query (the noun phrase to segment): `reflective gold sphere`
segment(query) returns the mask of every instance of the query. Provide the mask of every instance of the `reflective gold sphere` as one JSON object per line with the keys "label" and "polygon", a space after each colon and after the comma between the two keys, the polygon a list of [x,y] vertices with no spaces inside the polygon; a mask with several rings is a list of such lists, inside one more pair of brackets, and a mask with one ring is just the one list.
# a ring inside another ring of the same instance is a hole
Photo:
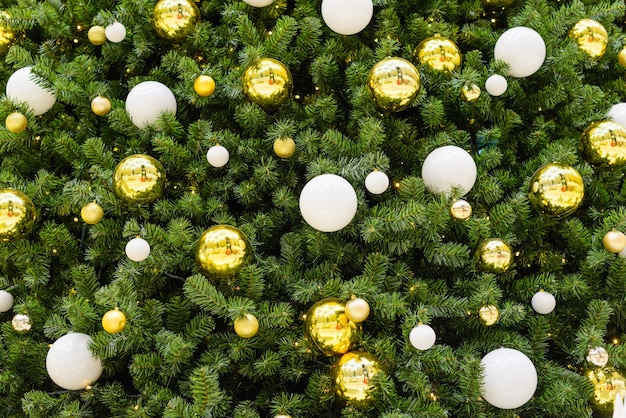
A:
{"label": "reflective gold sphere", "polygon": [[587,369],[584,373],[591,383],[594,389],[594,398],[592,404],[594,410],[602,416],[609,417],[613,416],[614,401],[617,394],[626,391],[626,380],[623,374],[616,370],[599,368],[597,369]]}
{"label": "reflective gold sphere", "polygon": [[295,141],[290,137],[280,137],[275,140],[273,144],[273,149],[275,153],[278,157],[285,158],[289,158],[295,153],[296,147]]}
{"label": "reflective gold sphere", "polygon": [[236,227],[228,225],[216,225],[206,230],[199,239],[196,249],[196,259],[200,267],[206,274],[220,278],[231,276],[238,272],[250,260],[252,248],[246,235]]}
{"label": "reflective gold sphere", "polygon": [[608,33],[602,24],[592,19],[584,18],[577,22],[571,29],[569,34],[577,43],[579,48],[593,59],[599,59],[604,55],[608,42]]}
{"label": "reflective gold sphere", "polygon": [[193,0],[159,0],[154,7],[152,22],[156,33],[160,37],[170,41],[177,42],[183,41],[188,35],[194,31],[195,27],[200,21],[201,16],[200,11]]}
{"label": "reflective gold sphere", "polygon": [[480,308],[478,314],[481,323],[486,326],[491,326],[497,323],[499,319],[500,315],[499,309],[493,305],[485,305]]}
{"label": "reflective gold sphere", "polygon": [[607,351],[604,347],[598,346],[596,347],[590,348],[586,357],[586,360],[594,366],[603,367],[607,365],[609,360],[609,355]]}
{"label": "reflective gold sphere", "polygon": [[102,318],[102,326],[105,331],[111,334],[114,334],[122,332],[126,326],[127,319],[125,314],[117,308],[107,311]]}
{"label": "reflective gold sphere", "polygon": [[353,349],[360,336],[361,327],[358,323],[351,321],[345,313],[345,302],[337,298],[326,298],[312,305],[307,312],[304,327],[305,337],[309,341],[323,353],[328,356],[344,354]]}
{"label": "reflective gold sphere", "polygon": [[468,102],[472,102],[477,101],[481,94],[481,90],[480,87],[475,84],[467,84],[469,85],[464,85],[461,90],[462,97]]}
{"label": "reflective gold sphere", "polygon": [[12,242],[21,239],[30,233],[36,221],[36,209],[30,198],[22,192],[12,189],[0,189],[0,241],[7,242]]}
{"label": "reflective gold sphere", "polygon": [[594,167],[608,169],[622,166],[626,161],[626,128],[619,123],[611,121],[601,121],[590,124],[583,133],[579,141],[579,150],[583,158]]}
{"label": "reflective gold sphere", "polygon": [[456,199],[452,204],[450,208],[450,212],[452,217],[456,220],[461,221],[466,221],[471,217],[472,213],[472,208],[470,204],[466,200],[462,199]]}
{"label": "reflective gold sphere", "polygon": [[105,27],[96,25],[91,27],[88,31],[88,40],[94,45],[103,45],[106,41]]}
{"label": "reflective gold sphere", "polygon": [[371,95],[376,106],[380,109],[392,112],[399,112],[409,107],[416,98],[420,88],[420,76],[416,67],[411,63],[403,58],[395,57],[389,57],[380,61],[373,66],[368,74],[367,87]]}
{"label": "reflective gold sphere", "polygon": [[15,315],[12,319],[11,324],[14,330],[20,334],[25,334],[30,331],[32,327],[31,318],[26,314],[21,313]]}
{"label": "reflective gold sphere", "polygon": [[626,47],[623,47],[619,52],[617,57],[619,64],[623,66],[624,67],[626,67]]}
{"label": "reflective gold sphere", "polygon": [[342,355],[332,367],[330,372],[331,384],[336,395],[340,398],[346,401],[368,401],[371,397],[369,391],[373,386],[371,380],[381,369],[377,358],[369,353],[361,351],[354,351]]}
{"label": "reflective gold sphere", "polygon": [[456,44],[451,40],[438,34],[424,40],[415,48],[413,55],[419,60],[420,64],[427,65],[435,70],[452,72],[460,68],[462,61],[462,55],[460,50]]}
{"label": "reflective gold sphere", "polygon": [[112,106],[111,102],[108,98],[98,95],[92,99],[91,104],[91,109],[93,113],[99,116],[104,116],[108,114],[111,110]]}
{"label": "reflective gold sphere", "polygon": [[613,253],[618,253],[622,251],[626,246],[626,235],[620,231],[616,230],[613,230],[606,233],[603,238],[603,244],[606,250]]}
{"label": "reflective gold sphere", "polygon": [[263,58],[258,60],[245,70],[243,77],[243,92],[250,100],[258,104],[268,110],[274,110],[278,108],[288,101],[291,96],[293,85],[293,80],[292,75],[288,68],[278,60],[271,58]]}
{"label": "reflective gold sphere", "polygon": [[530,179],[529,190],[529,200],[531,204],[536,210],[545,215],[558,217],[567,216],[576,211],[583,201],[584,193],[584,185],[583,180],[579,173],[572,167],[566,164],[555,163],[551,163],[543,166],[536,170]]}
{"label": "reflective gold sphere", "polygon": [[253,315],[248,313],[243,316],[236,319],[234,323],[234,329],[237,335],[243,338],[250,338],[257,334],[259,328],[259,324],[257,318]]}
{"label": "reflective gold sphere", "polygon": [[507,271],[513,263],[514,259],[513,253],[509,245],[502,240],[497,238],[491,238],[483,241],[478,247],[476,253],[476,260],[478,267],[482,270],[494,273],[502,273]]}
{"label": "reflective gold sphere", "polygon": [[148,203],[162,196],[165,190],[166,178],[166,174],[164,169],[160,162],[153,157],[143,154],[136,154],[124,158],[117,166],[114,171],[113,180],[113,187],[116,194],[120,199],[141,203]]}
{"label": "reflective gold sphere", "polygon": [[14,133],[20,133],[27,129],[28,121],[25,115],[20,112],[16,111],[11,113],[6,117],[5,121],[5,125],[8,130]]}
{"label": "reflective gold sphere", "polygon": [[103,219],[104,213],[103,208],[97,202],[93,201],[83,206],[80,213],[81,217],[85,223],[90,224],[95,224],[99,222]]}
{"label": "reflective gold sphere", "polygon": [[216,85],[214,80],[211,76],[205,75],[200,75],[195,79],[194,84],[194,90],[199,96],[206,97],[212,95],[215,90]]}
{"label": "reflective gold sphere", "polygon": [[0,51],[6,51],[11,43],[15,37],[15,31],[10,27],[9,22],[11,18],[10,14],[5,11],[0,11]]}

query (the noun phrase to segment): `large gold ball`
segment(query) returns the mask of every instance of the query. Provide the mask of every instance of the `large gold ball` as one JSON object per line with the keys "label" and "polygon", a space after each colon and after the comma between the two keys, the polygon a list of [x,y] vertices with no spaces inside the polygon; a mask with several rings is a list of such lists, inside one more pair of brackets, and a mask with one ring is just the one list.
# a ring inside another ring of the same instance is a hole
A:
{"label": "large gold ball", "polygon": [[193,0],[159,0],[156,4],[153,10],[153,17],[152,22],[156,33],[160,37],[170,41],[177,42],[183,41],[188,35],[194,31],[195,27],[200,21],[201,16],[200,11]]}
{"label": "large gold ball", "polygon": [[30,198],[22,192],[12,189],[2,189],[0,192],[0,241],[6,242],[10,242],[18,240],[24,237],[31,232],[36,220],[36,209]]}
{"label": "large gold ball", "polygon": [[15,37],[15,31],[11,28],[9,23],[11,18],[10,14],[5,11],[0,11],[0,50],[3,51],[7,50],[9,46]]}
{"label": "large gold ball", "polygon": [[111,334],[114,334],[122,332],[125,329],[127,320],[126,316],[123,312],[116,308],[105,313],[102,318],[102,326],[105,331]]}
{"label": "large gold ball", "polygon": [[271,58],[263,58],[258,60],[245,70],[243,77],[243,92],[250,100],[258,104],[268,110],[274,110],[286,103],[291,96],[293,85],[293,80],[292,75],[288,68],[278,60]]}
{"label": "large gold ball", "polygon": [[619,64],[623,66],[624,67],[626,67],[626,47],[623,47],[619,52],[617,57]]}
{"label": "large gold ball", "polygon": [[584,193],[584,185],[583,180],[579,173],[572,167],[566,164],[556,163],[552,163],[539,167],[531,177],[529,185],[529,201],[534,208],[541,213],[548,216],[558,217],[567,216],[576,211],[583,201]]}
{"label": "large gold ball", "polygon": [[592,19],[584,18],[577,22],[570,31],[569,34],[577,43],[579,48],[593,59],[599,59],[604,55],[608,42],[608,33],[602,24]]}
{"label": "large gold ball", "polygon": [[626,161],[626,128],[619,123],[611,121],[601,121],[590,124],[583,133],[579,141],[579,150],[584,159],[590,164],[595,167],[608,169],[622,166]]}
{"label": "large gold ball", "polygon": [[206,97],[211,96],[215,90],[216,85],[214,80],[211,76],[205,75],[200,75],[195,79],[194,84],[194,90],[199,96]]}
{"label": "large gold ball", "polygon": [[234,323],[234,329],[237,335],[243,338],[250,338],[257,334],[259,328],[259,324],[257,318],[253,315],[248,313],[243,316],[237,318]]}
{"label": "large gold ball", "polygon": [[88,31],[88,40],[94,45],[103,45],[106,41],[105,27],[96,25],[91,27]]}
{"label": "large gold ball", "polygon": [[108,98],[98,95],[92,99],[91,104],[91,109],[93,113],[99,116],[104,116],[108,114],[111,110],[112,106],[110,101]]}
{"label": "large gold ball", "polygon": [[485,271],[495,273],[502,273],[507,271],[513,263],[514,259],[513,253],[509,245],[502,240],[497,238],[491,238],[483,241],[478,247],[476,253],[476,261],[479,268]]}
{"label": "large gold ball", "polygon": [[280,137],[275,140],[273,144],[273,149],[275,153],[278,157],[284,158],[288,158],[292,156],[296,149],[296,145],[294,140],[290,137]]}
{"label": "large gold ball", "polygon": [[613,230],[606,233],[603,238],[603,244],[606,250],[613,253],[618,253],[622,251],[626,246],[626,235],[620,231]]}
{"label": "large gold ball", "polygon": [[361,298],[353,297],[346,303],[345,310],[346,316],[352,321],[358,323],[362,322],[366,320],[370,313],[370,307],[367,301]]}
{"label": "large gold ball", "polygon": [[113,187],[116,194],[119,198],[124,200],[141,203],[148,203],[162,196],[165,190],[166,178],[166,174],[164,169],[160,162],[153,157],[143,154],[135,154],[125,158],[115,167],[113,178]]}
{"label": "large gold ball", "polygon": [[350,320],[345,312],[346,303],[338,298],[326,298],[312,305],[307,312],[304,327],[305,338],[323,353],[328,356],[338,355],[346,353],[354,348],[360,336],[361,328],[360,324]]}
{"label": "large gold ball", "polygon": [[8,130],[14,133],[21,133],[26,129],[28,125],[28,121],[25,115],[20,112],[16,111],[11,113],[7,116],[5,120],[5,124]]}
{"label": "large gold ball", "polygon": [[96,201],[85,204],[81,209],[80,215],[84,222],[88,224],[95,224],[99,222],[103,219],[104,213],[103,209]]}
{"label": "large gold ball", "polygon": [[409,107],[413,102],[417,96],[421,85],[419,73],[416,67],[410,62],[402,58],[396,57],[389,57],[380,61],[373,66],[368,74],[367,85],[368,90],[371,95],[376,106],[380,109],[392,112],[399,112]]}
{"label": "large gold ball", "polygon": [[199,239],[196,249],[196,259],[200,267],[206,274],[220,278],[231,276],[237,273],[249,260],[251,256],[251,245],[246,235],[236,227],[228,225],[216,225],[206,230]]}
{"label": "large gold ball", "polygon": [[500,315],[499,309],[493,305],[485,305],[480,308],[478,314],[481,323],[486,326],[491,326],[497,323],[499,319]]}
{"label": "large gold ball", "polygon": [[623,393],[626,389],[626,380],[624,376],[620,371],[600,368],[601,369],[588,369],[583,373],[589,380],[593,386],[594,390],[594,398],[592,404],[593,409],[601,416],[609,418],[613,416],[614,401],[618,393]]}
{"label": "large gold ball", "polygon": [[373,355],[367,352],[359,351],[354,351],[342,355],[332,367],[330,372],[331,384],[336,395],[340,398],[346,401],[366,401],[370,399],[371,395],[369,391],[373,388],[372,379],[380,370],[380,366],[377,358]]}
{"label": "large gold ball", "polygon": [[438,34],[424,40],[415,48],[413,55],[419,60],[420,64],[428,66],[435,70],[452,72],[460,68],[462,60],[462,55],[460,50],[456,44],[451,40]]}

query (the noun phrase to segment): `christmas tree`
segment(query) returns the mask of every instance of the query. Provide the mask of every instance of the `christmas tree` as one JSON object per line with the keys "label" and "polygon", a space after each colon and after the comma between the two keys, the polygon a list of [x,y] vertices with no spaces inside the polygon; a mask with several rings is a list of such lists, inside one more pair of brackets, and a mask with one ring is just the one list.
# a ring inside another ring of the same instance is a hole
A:
{"label": "christmas tree", "polygon": [[626,364],[626,189],[623,178],[626,161],[626,58],[623,2],[566,0],[274,0],[120,0],[17,0],[0,2],[0,116],[7,119],[0,131],[0,406],[3,416],[64,417],[589,417],[621,414]]}

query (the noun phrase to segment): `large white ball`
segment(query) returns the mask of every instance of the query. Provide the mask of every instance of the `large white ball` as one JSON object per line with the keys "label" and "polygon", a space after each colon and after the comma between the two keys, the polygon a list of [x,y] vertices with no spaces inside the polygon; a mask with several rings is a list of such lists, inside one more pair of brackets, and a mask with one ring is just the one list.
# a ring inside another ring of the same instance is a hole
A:
{"label": "large white ball", "polygon": [[530,400],[535,392],[537,385],[537,372],[531,360],[524,354],[518,350],[507,348],[502,348],[491,351],[480,360],[484,375],[481,390],[482,397],[493,406],[503,409],[512,409],[520,407]]}
{"label": "large white ball", "polygon": [[626,127],[626,103],[622,102],[612,106],[607,115],[610,119]]}
{"label": "large white ball", "polygon": [[425,159],[422,167],[422,178],[428,190],[434,193],[443,193],[450,195],[453,189],[459,189],[463,195],[470,191],[475,182],[477,174],[477,170],[475,162],[469,153],[461,148],[453,145],[449,145],[440,147],[432,151]]}
{"label": "large white ball", "polygon": [[344,35],[353,35],[365,29],[371,20],[373,13],[373,4],[372,0],[322,0],[321,9],[321,13],[324,21],[329,28],[335,32]]}
{"label": "large white ball", "polygon": [[12,307],[14,303],[14,297],[8,292],[4,290],[0,290],[0,312],[8,312]]}
{"label": "large white ball", "polygon": [[550,293],[545,291],[540,291],[535,293],[531,300],[531,306],[537,313],[542,314],[549,314],[555,309],[556,305],[556,300],[554,296]]}
{"label": "large white ball", "polygon": [[349,224],[355,215],[357,210],[357,198],[355,190],[349,182],[340,176],[332,174],[322,174],[312,179],[306,184],[302,190],[299,201],[299,205],[301,213],[305,221],[312,227],[323,232],[334,232],[343,228]]}
{"label": "large white ball", "polygon": [[413,347],[420,350],[426,350],[430,348],[435,344],[436,338],[436,334],[432,327],[428,325],[422,324],[417,325],[419,326],[414,327],[411,331],[409,335],[409,340]]}
{"label": "large white ball", "polygon": [[494,58],[505,61],[509,66],[509,75],[518,78],[530,76],[538,70],[545,60],[546,54],[546,45],[541,35],[531,28],[521,26],[512,28],[506,31],[500,36],[495,45],[494,52]]}
{"label": "large white ball", "polygon": [[11,100],[15,102],[25,102],[33,113],[37,116],[41,115],[50,110],[56,101],[56,97],[55,92],[47,89],[36,83],[36,76],[31,72],[32,67],[28,66],[15,71],[9,78],[6,85],[6,96]]}
{"label": "large white ball", "polygon": [[493,74],[486,80],[485,85],[485,89],[490,95],[495,96],[500,96],[505,93],[508,87],[508,83],[505,77],[501,75],[497,74]]}
{"label": "large white ball", "polygon": [[388,176],[384,173],[380,171],[373,171],[367,175],[365,179],[365,184],[366,188],[370,193],[375,194],[381,194],[385,192],[388,187],[390,182]]}
{"label": "large white ball", "polygon": [[216,167],[223,167],[229,160],[229,151],[224,147],[220,145],[217,145],[210,147],[206,154],[207,160],[211,166]]}
{"label": "large white ball", "polygon": [[69,390],[81,390],[94,383],[101,375],[103,368],[100,360],[92,355],[89,346],[91,339],[89,335],[81,333],[68,333],[54,342],[48,352],[46,360],[46,366],[48,374],[53,381],[62,388]]}
{"label": "large white ball", "polygon": [[269,5],[273,3],[274,0],[244,0],[244,2],[251,6],[256,7],[264,7]]}
{"label": "large white ball", "polygon": [[157,121],[160,115],[165,112],[176,113],[177,109],[176,98],[170,89],[162,83],[155,81],[146,81],[138,84],[132,88],[127,97],[126,102],[126,110],[133,124],[139,128],[143,128]]}
{"label": "large white ball", "polygon": [[126,28],[122,23],[118,22],[114,22],[114,23],[107,25],[105,29],[105,36],[107,40],[114,43],[118,43],[124,40],[126,36]]}
{"label": "large white ball", "polygon": [[149,256],[150,252],[150,246],[147,241],[140,237],[132,238],[125,246],[125,251],[129,259],[134,260],[132,261],[140,262],[144,260]]}

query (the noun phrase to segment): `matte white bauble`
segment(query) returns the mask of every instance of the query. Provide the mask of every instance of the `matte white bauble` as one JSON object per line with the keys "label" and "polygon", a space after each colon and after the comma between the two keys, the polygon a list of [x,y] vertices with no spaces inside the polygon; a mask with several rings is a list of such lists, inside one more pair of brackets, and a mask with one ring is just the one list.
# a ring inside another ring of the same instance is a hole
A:
{"label": "matte white bauble", "polygon": [[542,290],[538,292],[532,297],[531,302],[532,307],[537,313],[542,314],[549,314],[555,309],[556,305],[556,300],[554,296],[550,293]]}
{"label": "matte white bauble", "polygon": [[157,121],[160,116],[165,112],[176,113],[177,109],[176,98],[170,89],[162,83],[155,81],[146,81],[138,84],[132,88],[127,97],[126,102],[126,110],[133,124],[139,128],[143,128]]}
{"label": "matte white bauble", "polygon": [[612,106],[607,115],[610,119],[626,127],[626,103],[622,102]]}
{"label": "matte white bauble", "polygon": [[114,43],[118,43],[124,40],[126,36],[126,28],[122,23],[118,22],[113,23],[108,25],[105,29],[105,36],[107,40]]}
{"label": "matte white bauble", "polygon": [[494,75],[489,76],[485,83],[485,89],[490,95],[495,96],[499,96],[505,93],[508,87],[508,83],[505,77],[498,74],[494,74]]}
{"label": "matte white bauble", "polygon": [[366,188],[370,193],[375,194],[380,194],[384,193],[387,189],[390,182],[388,176],[384,173],[380,171],[373,171],[366,176],[365,180],[365,184]]}
{"label": "matte white bauble", "polygon": [[81,390],[94,383],[101,375],[103,368],[100,360],[92,355],[89,346],[91,339],[89,335],[81,333],[68,333],[57,340],[53,343],[48,352],[46,360],[46,366],[48,374],[53,381],[62,388],[69,390]]}
{"label": "matte white bauble", "polygon": [[504,61],[509,65],[509,75],[518,78],[530,76],[538,70],[545,60],[546,54],[546,45],[541,35],[531,28],[522,26],[512,28],[506,31],[500,36],[495,45],[493,58]]}
{"label": "matte white bauble", "polygon": [[8,312],[12,308],[14,303],[14,299],[12,295],[8,292],[4,290],[0,290],[0,312]]}
{"label": "matte white bauble", "polygon": [[41,115],[50,110],[56,101],[56,97],[55,92],[47,89],[37,84],[35,74],[32,73],[32,67],[28,66],[15,71],[9,78],[6,85],[6,96],[11,100],[15,102],[25,102],[33,113],[37,116]]}
{"label": "matte white bauble", "polygon": [[443,193],[450,195],[453,189],[458,189],[463,196],[470,191],[475,182],[477,174],[477,170],[475,162],[469,153],[461,148],[453,145],[438,147],[430,153],[424,161],[422,168],[422,178],[428,190],[434,193]]}
{"label": "matte white bauble", "polygon": [[419,350],[426,350],[430,348],[435,344],[436,338],[436,334],[432,327],[428,325],[423,324],[419,324],[410,331],[409,338],[410,342],[412,346]]}
{"label": "matte white bauble", "polygon": [[264,7],[269,5],[273,3],[274,0],[244,0],[244,2],[251,6],[256,7]]}
{"label": "matte white bauble", "polygon": [[140,237],[137,237],[132,239],[126,244],[125,251],[129,259],[138,262],[145,260],[149,256],[150,252],[150,246],[147,241]]}
{"label": "matte white bauble", "polygon": [[482,358],[481,363],[484,372],[481,390],[482,397],[493,406],[503,409],[512,409],[520,407],[530,400],[534,394],[537,386],[537,373],[534,365],[528,357],[518,350],[507,348],[500,348],[490,352]]}
{"label": "matte white bauble", "polygon": [[224,147],[220,145],[217,145],[210,147],[206,154],[207,160],[211,166],[216,167],[222,167],[228,163],[229,159],[229,151]]}
{"label": "matte white bauble", "polygon": [[365,29],[371,20],[373,15],[373,4],[372,0],[322,0],[321,9],[321,13],[324,21],[331,30],[342,35],[353,35]]}
{"label": "matte white bauble", "polygon": [[334,232],[343,228],[349,224],[355,215],[357,210],[357,198],[355,190],[349,182],[340,176],[332,174],[322,174],[312,179],[306,184],[302,190],[299,201],[299,205],[301,213],[305,221],[312,227],[323,232]]}

